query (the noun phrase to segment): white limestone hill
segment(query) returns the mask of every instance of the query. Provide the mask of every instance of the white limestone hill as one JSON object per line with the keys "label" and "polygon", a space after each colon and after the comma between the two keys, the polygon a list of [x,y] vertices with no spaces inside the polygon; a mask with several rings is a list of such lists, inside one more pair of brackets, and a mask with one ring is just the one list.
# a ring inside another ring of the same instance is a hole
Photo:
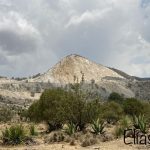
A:
{"label": "white limestone hill", "polygon": [[90,80],[95,80],[96,83],[101,82],[102,79],[106,77],[125,78],[114,71],[102,65],[96,63],[85,58],[81,56],[77,55],[73,54],[75,55],[70,55],[64,58],[53,67],[45,73],[36,78],[35,78],[29,81],[38,82],[47,82],[60,84],[64,84],[73,83],[78,81],[79,82],[81,81],[83,76],[86,83],[90,83],[92,81]]}

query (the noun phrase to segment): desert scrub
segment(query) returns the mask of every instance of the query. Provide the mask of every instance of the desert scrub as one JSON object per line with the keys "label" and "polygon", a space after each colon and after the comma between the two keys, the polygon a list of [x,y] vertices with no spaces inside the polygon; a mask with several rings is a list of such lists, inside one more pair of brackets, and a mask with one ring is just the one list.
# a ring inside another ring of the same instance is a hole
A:
{"label": "desert scrub", "polygon": [[104,129],[105,125],[104,121],[100,121],[99,117],[97,120],[93,121],[92,126],[91,124],[93,131],[93,133],[96,134],[103,134],[104,133]]}
{"label": "desert scrub", "polygon": [[90,146],[96,144],[97,143],[97,139],[92,136],[88,136],[84,137],[84,138],[81,142],[81,146],[84,147]]}
{"label": "desert scrub", "polygon": [[123,116],[121,120],[120,119],[119,123],[115,128],[114,134],[116,138],[120,138],[122,135],[123,137],[124,131],[125,130],[133,127],[133,123],[132,119],[128,116]]}
{"label": "desert scrub", "polygon": [[64,129],[65,133],[66,133],[71,136],[72,135],[76,132],[76,125],[71,122],[72,123],[68,123]]}
{"label": "desert scrub", "polygon": [[124,129],[122,126],[116,126],[115,129],[114,134],[116,138],[120,138],[122,135],[123,137]]}
{"label": "desert scrub", "polygon": [[7,108],[0,108],[0,122],[6,122],[10,121],[13,117],[14,113],[13,111]]}
{"label": "desert scrub", "polygon": [[46,136],[44,141],[46,142],[44,143],[48,143],[48,144],[57,142],[61,142],[65,141],[66,135],[65,136],[64,132],[60,131],[53,131],[55,132],[51,132],[48,136]]}
{"label": "desert scrub", "polygon": [[25,136],[25,131],[23,126],[21,125],[13,125],[15,126],[11,126],[10,128],[6,128],[3,132],[2,130],[2,138],[3,144],[8,145],[13,145],[22,144],[20,143],[24,142]]}
{"label": "desert scrub", "polygon": [[145,115],[141,115],[137,116],[134,116],[133,119],[133,124],[135,128],[136,129],[140,129],[141,132],[145,134],[146,132],[147,134],[147,122],[144,116]]}
{"label": "desert scrub", "polygon": [[[55,88],[47,90],[44,91],[41,96],[39,100],[35,102],[29,107],[28,112],[28,117],[32,120],[30,121],[39,122],[43,121],[47,123],[48,127],[48,131],[50,132],[62,129],[63,124],[67,123],[68,122],[73,122],[76,126],[77,131],[82,131],[86,128],[86,124],[91,123],[93,119],[97,118],[98,115],[99,117],[99,107],[100,105],[97,99],[97,102],[91,100],[88,103],[86,94],[80,89],[80,84],[76,84],[71,86],[71,90],[67,90],[62,88]],[[69,132],[71,134],[73,128],[71,127],[72,128]]]}
{"label": "desert scrub", "polygon": [[109,102],[107,102],[102,105],[103,107],[102,106],[102,111],[101,113],[103,114],[102,117],[104,119],[108,122],[106,123],[112,124],[116,124],[121,118],[123,114],[123,110],[120,104],[117,103],[113,101]]}
{"label": "desert scrub", "polygon": [[125,115],[127,116],[123,116],[123,117],[120,121],[120,126],[122,126],[122,128],[127,129],[131,127],[132,127],[133,123],[132,124],[132,120],[129,116]]}
{"label": "desert scrub", "polygon": [[29,128],[30,134],[32,136],[37,136],[38,134],[35,128],[35,125],[33,124],[31,124]]}

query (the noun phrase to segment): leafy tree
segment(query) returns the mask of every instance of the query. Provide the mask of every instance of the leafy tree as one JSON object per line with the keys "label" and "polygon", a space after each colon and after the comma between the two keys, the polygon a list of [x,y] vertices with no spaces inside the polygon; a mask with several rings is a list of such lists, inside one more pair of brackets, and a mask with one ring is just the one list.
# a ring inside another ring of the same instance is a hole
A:
{"label": "leafy tree", "polygon": [[63,115],[64,115],[63,109],[63,105],[65,98],[66,96],[67,98],[67,92],[60,88],[56,88],[58,89],[53,89],[45,90],[41,96],[39,101],[36,102],[31,105],[28,111],[29,117],[34,121],[45,121],[49,126],[49,131],[55,130],[56,129],[61,128],[61,127],[63,123],[64,119]]}
{"label": "leafy tree", "polygon": [[66,99],[65,103],[64,104],[64,111],[66,112],[65,115],[66,120],[75,124],[77,129],[79,130],[83,130],[84,129],[86,124],[89,123],[91,123],[95,116],[96,117],[98,114],[98,102],[94,101],[93,102],[87,101],[86,94],[81,90],[81,86],[78,82],[77,84],[71,85],[71,89],[68,93],[70,98]]}
{"label": "leafy tree", "polygon": [[76,83],[78,84],[71,85],[71,87],[69,90],[65,90],[61,88],[51,89],[44,91],[40,98],[40,100],[32,104],[28,110],[28,114],[32,121],[45,121],[49,126],[49,131],[51,131],[56,129],[61,128],[64,123],[72,123],[76,126],[76,130],[82,130],[86,127],[84,126],[88,123],[91,123],[95,116],[96,117],[97,117],[99,112],[98,108],[99,106],[98,101],[93,101],[88,102],[86,99],[86,96],[81,89],[80,84]]}

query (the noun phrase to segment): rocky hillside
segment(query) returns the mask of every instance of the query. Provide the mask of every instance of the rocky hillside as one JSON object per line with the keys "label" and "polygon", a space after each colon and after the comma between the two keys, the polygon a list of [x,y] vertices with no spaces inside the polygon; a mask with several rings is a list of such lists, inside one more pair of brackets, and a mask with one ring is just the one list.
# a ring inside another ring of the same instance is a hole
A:
{"label": "rocky hillside", "polygon": [[123,77],[114,71],[102,65],[98,64],[95,63],[85,58],[78,55],[69,55],[63,59],[52,68],[45,73],[41,75],[33,80],[31,81],[38,82],[49,82],[53,83],[64,84],[73,83],[77,81],[77,79],[79,83],[81,81],[83,76],[84,76],[84,78],[85,82],[90,83],[94,78],[95,82],[101,82],[102,79],[106,77],[125,78]]}
{"label": "rocky hillside", "polygon": [[103,99],[107,98],[111,92],[117,92],[127,97],[133,97],[150,100],[150,79],[142,79],[137,77],[133,77],[119,70],[113,68],[109,68],[91,61],[81,56],[77,55],[70,55],[64,58],[53,67],[45,73],[36,75],[31,78],[22,79],[24,80],[18,79],[9,79],[4,77],[0,77],[0,106],[4,105],[8,105],[26,107],[30,105],[33,101],[39,98],[44,89],[47,89],[56,86],[64,86],[70,83],[74,83],[83,81],[83,89],[99,96]]}

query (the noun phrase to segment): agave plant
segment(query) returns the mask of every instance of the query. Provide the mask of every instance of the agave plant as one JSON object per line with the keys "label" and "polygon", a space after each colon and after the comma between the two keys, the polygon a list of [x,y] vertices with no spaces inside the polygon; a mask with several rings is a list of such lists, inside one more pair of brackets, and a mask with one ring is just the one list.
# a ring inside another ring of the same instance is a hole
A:
{"label": "agave plant", "polygon": [[75,124],[71,122],[72,123],[68,123],[66,128],[64,129],[67,134],[69,135],[73,135],[76,131],[76,125]]}
{"label": "agave plant", "polygon": [[9,127],[11,128],[7,128],[3,131],[2,132],[2,138],[3,144],[9,144],[13,145],[20,144],[22,141],[23,143],[24,137],[25,139],[25,134],[24,129],[22,125],[18,125],[14,126]]}
{"label": "agave plant", "polygon": [[136,129],[141,129],[139,130],[143,133],[146,133],[147,131],[147,123],[145,118],[144,115],[139,114],[141,115],[137,116],[134,116],[133,119],[133,124]]}
{"label": "agave plant", "polygon": [[96,134],[103,134],[104,132],[105,125],[104,121],[100,121],[99,117],[97,120],[93,121],[92,126],[93,132]]}

